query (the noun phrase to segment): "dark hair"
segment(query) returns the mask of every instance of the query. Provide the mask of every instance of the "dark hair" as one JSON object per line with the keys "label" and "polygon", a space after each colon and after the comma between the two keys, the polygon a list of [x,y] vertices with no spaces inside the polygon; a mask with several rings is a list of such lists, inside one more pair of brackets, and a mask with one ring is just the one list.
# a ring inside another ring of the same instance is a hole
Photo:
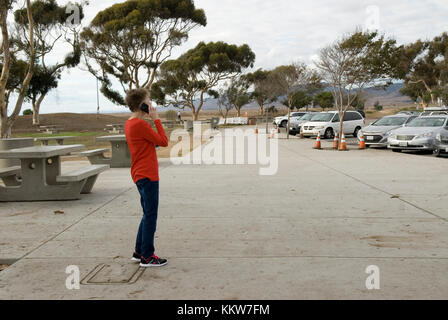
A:
{"label": "dark hair", "polygon": [[132,112],[135,112],[139,110],[142,104],[146,99],[149,95],[149,91],[144,88],[140,88],[138,89],[129,90],[126,95],[125,101],[127,105]]}

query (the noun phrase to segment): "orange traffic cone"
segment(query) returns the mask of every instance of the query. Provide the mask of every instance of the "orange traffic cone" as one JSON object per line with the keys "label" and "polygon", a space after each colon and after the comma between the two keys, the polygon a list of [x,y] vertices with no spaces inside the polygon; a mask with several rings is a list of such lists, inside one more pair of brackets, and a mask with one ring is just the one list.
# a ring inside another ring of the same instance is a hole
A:
{"label": "orange traffic cone", "polygon": [[279,135],[281,132],[280,127],[278,127],[277,132]]}
{"label": "orange traffic cone", "polygon": [[321,146],[321,141],[320,132],[317,137],[316,142],[314,148],[315,149],[322,149]]}
{"label": "orange traffic cone", "polygon": [[271,130],[270,139],[274,139],[275,137],[275,129],[273,129]]}
{"label": "orange traffic cone", "polygon": [[302,129],[299,136],[300,139],[304,139],[304,135]]}
{"label": "orange traffic cone", "polygon": [[341,143],[339,149],[339,151],[347,151],[348,149],[347,150],[347,145],[345,136],[344,132],[342,132],[341,139]]}
{"label": "orange traffic cone", "polygon": [[259,134],[258,127],[256,127],[255,132],[255,134]]}
{"label": "orange traffic cone", "polygon": [[333,149],[336,150],[338,149],[339,145],[339,133],[336,133],[334,138]]}
{"label": "orange traffic cone", "polygon": [[360,140],[359,149],[362,150],[366,149],[367,147],[366,148],[365,138],[363,133],[361,130],[360,136]]}

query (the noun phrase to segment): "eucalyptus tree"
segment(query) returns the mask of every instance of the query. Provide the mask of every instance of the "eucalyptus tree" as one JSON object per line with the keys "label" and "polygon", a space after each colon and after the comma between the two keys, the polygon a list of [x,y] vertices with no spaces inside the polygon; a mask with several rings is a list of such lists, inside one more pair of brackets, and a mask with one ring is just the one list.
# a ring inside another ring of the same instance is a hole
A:
{"label": "eucalyptus tree", "polygon": [[[11,39],[10,34],[10,26],[8,23],[8,16],[14,4],[15,0],[0,0],[0,17],[1,41],[0,51],[1,59],[0,94],[0,132],[1,138],[7,138],[11,136],[11,130],[14,123],[19,115],[30,83],[32,78],[36,57],[36,53],[34,39],[34,23],[33,16],[31,12],[31,0],[26,0],[26,9],[28,24],[27,32],[29,40],[21,53],[20,51]],[[11,92],[11,82],[9,81],[11,74],[13,56],[15,53],[24,55],[26,62],[26,71],[24,76],[17,89],[18,97],[10,116],[8,110],[9,99]]]}
{"label": "eucalyptus tree", "polygon": [[253,89],[252,95],[252,99],[258,104],[259,108],[259,114],[263,116],[264,112],[265,106],[274,101],[278,97],[276,88],[273,84],[272,77],[272,72],[269,70],[258,69],[255,72],[245,75],[246,80],[252,85]]}
{"label": "eucalyptus tree", "polygon": [[[271,84],[277,93],[277,95],[283,99],[283,104],[287,106],[288,110],[288,129],[289,127],[291,110],[295,108],[294,102],[297,102],[297,93],[304,90],[309,90],[321,86],[321,77],[317,72],[301,62],[299,62],[289,65],[280,66],[272,71],[273,76],[272,77]],[[289,130],[287,130],[287,137],[289,140]]]}
{"label": "eucalyptus tree", "polygon": [[244,77],[240,76],[231,80],[225,87],[219,90],[219,94],[218,105],[221,115],[227,120],[228,113],[234,108],[237,112],[237,116],[241,118],[241,111],[244,106],[248,104],[251,100],[251,96],[248,91],[250,85]]}
{"label": "eucalyptus tree", "polygon": [[[146,88],[150,90],[155,78],[158,68],[171,57],[172,50],[186,41],[191,30],[199,26],[206,26],[207,21],[204,11],[195,7],[193,0],[129,0],[116,4],[98,13],[91,23],[81,34],[81,43],[87,69],[102,83],[101,92],[112,102],[124,106],[123,92],[137,88]],[[114,82],[121,84],[121,90],[112,87]]]}
{"label": "eucalyptus tree", "polygon": [[448,88],[448,32],[436,37],[432,40],[428,41],[417,40],[416,42],[406,45],[401,48],[401,56],[400,65],[402,74],[401,78],[405,81],[401,92],[409,97],[416,102],[420,102],[423,108],[427,106],[431,103],[436,105],[436,98],[444,98],[444,93]]}
{"label": "eucalyptus tree", "polygon": [[216,91],[214,90],[221,82],[230,80],[241,74],[245,68],[253,67],[255,59],[255,55],[248,45],[245,44],[240,46],[228,44],[223,42],[212,42],[208,43],[200,42],[196,47],[188,51],[177,59],[165,62],[160,68],[159,79],[153,86],[152,97],[157,103],[162,104],[170,105],[182,110],[187,109],[191,110],[194,116],[194,120],[198,120],[200,112],[204,104],[205,100],[208,96],[216,96]]}
{"label": "eucalyptus tree", "polygon": [[396,45],[396,41],[392,39],[387,39],[384,35],[380,35],[378,32],[362,31],[356,31],[344,36],[329,46],[321,50],[319,58],[315,63],[321,74],[324,80],[329,86],[333,95],[336,107],[339,112],[340,120],[340,125],[339,132],[342,132],[343,121],[345,114],[348,109],[360,96],[367,85],[371,86],[386,87],[392,83],[392,80],[398,78],[400,74],[399,68],[400,54],[400,50]]}
{"label": "eucalyptus tree", "polygon": [[[78,36],[82,20],[84,18],[83,9],[84,3],[68,3],[64,5],[60,5],[54,0],[36,0],[31,5],[31,10],[34,22],[34,33],[36,48],[36,64],[33,72],[34,76],[27,92],[26,99],[31,102],[33,110],[33,125],[40,125],[39,116],[40,108],[42,103],[50,91],[57,88],[59,80],[64,70],[75,67],[80,63],[81,53]],[[18,47],[26,47],[29,42],[29,38],[27,34],[28,23],[26,9],[21,9],[14,12],[15,22],[15,29],[14,40]],[[59,56],[60,54],[58,50],[64,44],[69,44],[70,50],[63,59],[55,55],[55,50]],[[49,64],[49,60],[55,61]]]}

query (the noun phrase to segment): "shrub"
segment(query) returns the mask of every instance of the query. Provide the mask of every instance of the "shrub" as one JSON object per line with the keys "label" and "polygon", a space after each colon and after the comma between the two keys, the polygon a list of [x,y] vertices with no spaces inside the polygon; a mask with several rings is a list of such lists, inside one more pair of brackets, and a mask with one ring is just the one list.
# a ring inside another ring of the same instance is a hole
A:
{"label": "shrub", "polygon": [[381,103],[378,101],[376,101],[374,105],[374,109],[378,111],[382,111],[383,110],[383,106],[379,104]]}
{"label": "shrub", "polygon": [[33,115],[33,110],[29,109],[27,109],[23,111],[23,114],[24,116]]}
{"label": "shrub", "polygon": [[173,121],[177,120],[177,112],[173,110],[170,110],[166,112],[165,115],[166,120]]}

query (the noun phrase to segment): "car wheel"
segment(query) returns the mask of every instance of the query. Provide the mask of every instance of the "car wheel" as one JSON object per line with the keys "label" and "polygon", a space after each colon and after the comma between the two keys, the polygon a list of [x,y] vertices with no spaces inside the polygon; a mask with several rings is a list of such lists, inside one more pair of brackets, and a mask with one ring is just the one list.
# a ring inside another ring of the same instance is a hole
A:
{"label": "car wheel", "polygon": [[285,120],[281,122],[280,127],[287,127],[287,124],[288,122],[289,121]]}
{"label": "car wheel", "polygon": [[440,157],[441,155],[441,150],[437,148],[435,150],[434,148],[433,155],[436,157]]}
{"label": "car wheel", "polygon": [[403,151],[400,149],[392,149],[392,151],[397,153],[401,153]]}
{"label": "car wheel", "polygon": [[332,128],[327,128],[325,132],[324,138],[327,139],[333,139],[334,137],[334,132]]}
{"label": "car wheel", "polygon": [[358,134],[361,129],[360,127],[357,127],[354,132],[353,135],[356,139],[358,136]]}

